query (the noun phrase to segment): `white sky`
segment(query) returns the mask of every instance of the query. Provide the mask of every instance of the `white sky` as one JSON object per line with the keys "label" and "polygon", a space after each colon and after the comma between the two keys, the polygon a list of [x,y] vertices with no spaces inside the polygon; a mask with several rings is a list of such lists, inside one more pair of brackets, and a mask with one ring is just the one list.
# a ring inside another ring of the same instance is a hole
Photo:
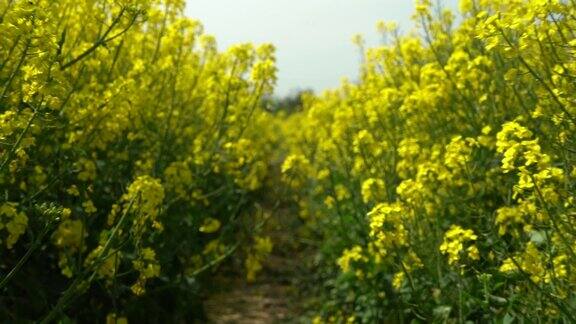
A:
{"label": "white sky", "polygon": [[[377,44],[378,35],[375,30],[375,25],[378,20],[397,21],[405,33],[414,26],[410,20],[415,0],[187,0],[187,15],[202,22],[206,32],[215,36],[221,50],[232,44],[244,42],[262,43],[269,42],[275,44],[277,51],[278,81],[275,94],[286,95],[292,90],[310,88],[318,92],[324,89],[337,87],[342,77],[346,76],[354,81],[359,65],[359,54],[357,48],[351,43],[351,37],[357,33],[363,34],[368,46]],[[457,0],[444,0],[445,4],[455,8]]]}

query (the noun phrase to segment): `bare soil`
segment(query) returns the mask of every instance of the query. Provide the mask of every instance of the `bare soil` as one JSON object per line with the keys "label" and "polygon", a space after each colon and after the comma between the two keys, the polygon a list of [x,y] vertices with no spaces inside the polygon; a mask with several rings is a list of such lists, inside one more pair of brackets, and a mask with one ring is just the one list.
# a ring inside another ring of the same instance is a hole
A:
{"label": "bare soil", "polygon": [[219,287],[207,297],[204,303],[204,310],[209,323],[220,324],[242,324],[297,323],[300,312],[298,273],[302,273],[302,253],[298,252],[293,237],[287,229],[294,225],[294,218],[282,212],[280,217],[276,219],[275,224],[270,224],[264,234],[271,237],[274,243],[273,252],[263,265],[263,270],[254,282],[248,284],[245,279],[241,264],[223,271],[215,278],[214,287]]}

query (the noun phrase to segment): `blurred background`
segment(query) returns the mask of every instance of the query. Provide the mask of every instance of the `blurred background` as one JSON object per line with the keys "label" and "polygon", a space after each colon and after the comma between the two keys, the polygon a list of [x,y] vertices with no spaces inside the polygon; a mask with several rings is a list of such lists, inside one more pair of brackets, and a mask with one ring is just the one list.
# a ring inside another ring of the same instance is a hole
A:
{"label": "blurred background", "polygon": [[[272,42],[277,48],[278,81],[275,95],[282,97],[304,89],[310,89],[316,92],[337,86],[343,76],[355,81],[360,61],[360,53],[351,40],[354,34],[362,34],[368,46],[376,45],[380,41],[375,27],[377,20],[396,21],[404,33],[409,32],[412,25],[410,20],[414,7],[414,1],[408,0],[216,0],[187,0],[187,16],[200,20],[204,24],[206,32],[216,36],[220,50],[226,49],[229,45],[241,42],[252,42],[257,43]],[[443,0],[443,5],[450,8],[457,8],[457,0]]]}

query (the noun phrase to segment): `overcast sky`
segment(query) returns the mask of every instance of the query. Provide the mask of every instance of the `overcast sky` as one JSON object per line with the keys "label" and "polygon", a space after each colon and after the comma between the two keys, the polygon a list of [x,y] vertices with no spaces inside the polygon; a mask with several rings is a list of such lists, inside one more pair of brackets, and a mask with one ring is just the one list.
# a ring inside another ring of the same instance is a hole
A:
{"label": "overcast sky", "polygon": [[[220,49],[226,49],[229,45],[240,42],[273,43],[277,49],[277,64],[279,71],[276,91],[277,95],[284,95],[295,89],[311,88],[317,91],[338,86],[342,77],[346,76],[353,80],[356,78],[359,62],[359,54],[357,49],[351,42],[351,37],[358,32],[365,37],[368,45],[376,45],[378,37],[374,27],[378,20],[397,21],[403,31],[408,31],[413,27],[410,17],[413,11],[413,0],[187,0],[187,15],[202,22],[206,32],[215,36]],[[445,4],[454,7],[458,0],[444,0]]]}

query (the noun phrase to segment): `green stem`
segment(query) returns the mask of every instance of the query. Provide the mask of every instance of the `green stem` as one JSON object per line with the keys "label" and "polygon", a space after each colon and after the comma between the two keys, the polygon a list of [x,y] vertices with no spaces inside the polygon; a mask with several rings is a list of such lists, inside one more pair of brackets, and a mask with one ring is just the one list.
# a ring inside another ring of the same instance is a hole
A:
{"label": "green stem", "polygon": [[32,245],[20,259],[17,263],[5,277],[0,282],[0,292],[14,276],[27,261],[35,250],[38,248],[49,231],[51,227],[55,220],[51,220],[45,227],[41,234],[35,240]]}
{"label": "green stem", "polygon": [[85,278],[87,278],[85,285],[89,285],[96,275],[99,266],[110,256],[106,255],[111,246],[113,240],[125,221],[137,197],[134,197],[131,201],[118,222],[112,231],[101,252],[96,260],[83,272],[78,276],[66,290],[53,309],[39,323],[44,324],[51,323],[62,311],[79,290],[80,286]]}

